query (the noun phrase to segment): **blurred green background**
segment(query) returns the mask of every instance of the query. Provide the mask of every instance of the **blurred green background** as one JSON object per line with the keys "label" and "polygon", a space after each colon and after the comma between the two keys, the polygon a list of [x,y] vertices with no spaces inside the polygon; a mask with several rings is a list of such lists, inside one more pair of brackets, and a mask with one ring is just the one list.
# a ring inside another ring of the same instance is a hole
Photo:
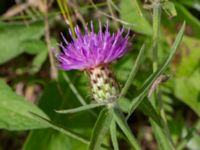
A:
{"label": "blurred green background", "polygon": [[[77,96],[70,87],[69,83],[73,84],[88,104],[92,100],[87,76],[83,72],[75,71],[71,71],[67,72],[55,70],[57,64],[53,52],[59,50],[58,44],[62,41],[60,32],[64,34],[68,41],[72,40],[71,39],[67,29],[73,26],[78,25],[82,28],[88,24],[93,20],[96,32],[98,29],[98,19],[105,23],[108,18],[110,21],[110,29],[113,33],[120,27],[124,26],[131,29],[130,36],[130,51],[121,59],[113,64],[112,68],[121,86],[123,86],[135,62],[136,57],[142,44],[146,42],[146,48],[142,64],[126,96],[120,105],[125,114],[131,99],[138,94],[139,90],[152,72],[152,59],[150,48],[152,41],[152,9],[151,2],[147,0],[93,0],[73,0],[59,1],[49,0],[0,0],[0,130],[0,150],[16,150],[20,149],[29,150],[82,150],[86,149],[87,145],[50,128],[39,120],[30,115],[29,111],[41,114],[45,118],[50,118],[55,123],[63,127],[82,134],[89,137],[95,122],[97,115],[100,110],[96,109],[93,114],[89,111],[67,115],[57,114],[54,110],[69,108],[80,106]],[[173,142],[177,145],[182,144],[184,145],[179,149],[200,150],[200,51],[200,0],[166,0],[161,1],[162,7],[162,13],[158,47],[158,61],[161,65],[169,54],[169,50],[183,21],[186,20],[186,30],[181,44],[177,50],[176,54],[166,73],[170,77],[168,81],[160,85],[162,95],[163,105]],[[149,120],[148,108],[141,105],[131,117],[128,121],[128,123],[144,150],[154,150],[158,149],[158,145],[155,139]],[[131,149],[123,136],[119,136],[119,141],[120,149]],[[107,137],[104,143],[110,143],[109,137]],[[71,81],[67,80],[63,74],[68,76]],[[60,2],[62,7],[58,7]]]}

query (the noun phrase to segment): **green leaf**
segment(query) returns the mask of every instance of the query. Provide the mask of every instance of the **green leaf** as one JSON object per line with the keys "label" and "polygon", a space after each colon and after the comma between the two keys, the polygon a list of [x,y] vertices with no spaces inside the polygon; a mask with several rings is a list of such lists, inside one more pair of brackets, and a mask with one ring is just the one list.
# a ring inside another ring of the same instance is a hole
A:
{"label": "green leaf", "polygon": [[145,34],[150,35],[152,34],[152,29],[149,23],[146,19],[140,8],[139,4],[137,0],[122,0],[120,4],[120,19],[121,19],[133,25],[132,29],[136,32]]}
{"label": "green leaf", "polygon": [[113,119],[111,123],[110,130],[111,138],[114,149],[115,150],[119,150],[119,148],[117,138],[117,132],[116,123],[114,119]]}
{"label": "green leaf", "polygon": [[32,116],[30,112],[32,112],[41,116],[47,119],[49,119],[45,113],[37,107],[23,98],[23,97],[18,95],[14,93],[4,81],[0,80],[0,127],[1,129],[16,130],[25,130],[32,129],[45,128],[50,126],[41,120]]}
{"label": "green leaf", "polygon": [[198,0],[188,0],[190,1],[182,0],[177,0],[177,2],[181,3],[189,7],[196,9],[198,11],[200,11],[200,1]]}
{"label": "green leaf", "polygon": [[128,139],[130,143],[135,150],[139,150],[141,149],[138,143],[137,142],[137,141],[133,135],[131,130],[128,125],[123,114],[122,114],[121,110],[115,107],[114,110],[114,118],[117,123]]}
{"label": "green leaf", "polygon": [[2,64],[12,59],[20,54],[24,52],[23,44],[30,41],[31,40],[38,39],[43,35],[44,31],[44,27],[42,22],[41,21],[39,22],[35,22],[28,25],[13,23],[6,23],[0,22],[0,33],[1,31],[0,38],[0,51],[1,49],[2,53],[0,53],[0,64]]}
{"label": "green leaf", "polygon": [[152,120],[150,119],[151,124],[153,128],[153,132],[155,136],[156,140],[158,143],[159,149],[164,150],[174,150],[173,146],[169,143],[167,138],[165,137],[167,137],[164,132],[163,129],[164,128],[162,128]]}
{"label": "green leaf", "polygon": [[173,45],[170,50],[170,54],[164,64],[159,68],[158,69],[158,70],[149,77],[145,83],[140,93],[137,97],[133,99],[131,104],[130,107],[130,111],[127,117],[128,118],[134,111],[139,105],[146,96],[151,86],[154,82],[167,68],[167,67],[171,61],[176,51],[176,50],[180,43],[182,39],[184,33],[185,27],[185,22],[184,22],[177,36]]}
{"label": "green leaf", "polygon": [[32,74],[37,73],[41,68],[44,62],[47,60],[48,56],[48,50],[46,45],[44,41],[36,39],[37,40],[28,40],[24,42],[22,42],[21,46],[24,51],[25,52],[32,55],[36,55],[33,60],[32,62],[32,66],[29,71]]}
{"label": "green leaf", "polygon": [[[145,101],[144,99],[140,105],[141,111],[145,114],[150,117],[150,122],[153,127],[153,132],[155,135],[157,142],[158,140],[158,144],[160,148],[160,149],[164,150],[168,150],[168,149],[172,150],[174,149],[170,142],[169,141],[166,134],[167,134],[164,130],[164,124],[163,126],[164,122],[163,123],[162,119],[158,114],[151,103],[150,102],[149,100],[145,99]],[[162,140],[159,139],[162,138]]]}
{"label": "green leaf", "polygon": [[[72,107],[77,107],[78,104],[76,103],[75,98],[74,98],[72,93],[70,93],[70,89],[65,87],[69,87],[68,86],[64,80],[65,79],[59,78],[59,82],[52,81],[47,84],[40,98],[39,103],[40,108],[44,110],[46,114],[48,114],[50,117],[52,121],[49,121],[45,119],[39,115],[32,113],[34,117],[44,121],[53,129],[57,131],[58,131],[66,136],[66,138],[71,137],[69,138],[77,140],[88,145],[89,143],[89,137],[91,130],[91,129],[94,124],[93,122],[95,121],[93,116],[91,116],[88,112],[84,112],[77,114],[65,115],[61,115],[55,112],[54,110],[59,109],[66,109]],[[27,139],[29,144],[30,143],[34,143],[34,138],[29,138],[31,139]],[[36,134],[34,133],[38,131],[33,131],[32,134]],[[70,99],[64,99],[68,97],[70,97]],[[47,144],[51,145],[51,142]],[[61,75],[58,77],[62,77]]]}
{"label": "green leaf", "polygon": [[199,39],[187,36],[184,36],[182,42],[180,50],[182,50],[179,52],[181,56],[180,62],[177,64],[175,64],[176,70],[176,77],[189,76],[193,73],[196,68],[198,67],[199,63],[197,60],[200,59],[200,41]]}
{"label": "green leaf", "polygon": [[47,47],[44,41],[43,41],[39,39],[34,39],[32,40],[27,40],[24,42],[22,42],[21,46],[25,53],[27,53],[31,55],[36,55],[43,51],[48,51]]}
{"label": "green leaf", "polygon": [[200,105],[199,101],[200,89],[199,82],[200,84],[200,70],[198,69],[189,77],[179,77],[175,79],[175,86],[174,93],[177,98],[181,101],[185,103],[187,105],[200,117]]}
{"label": "green leaf", "polygon": [[32,63],[32,67],[30,71],[32,74],[37,73],[41,68],[43,64],[46,60],[48,57],[48,51],[43,51],[41,52],[34,57],[36,58],[34,58]]}
{"label": "green leaf", "polygon": [[145,99],[141,102],[140,107],[140,109],[144,114],[148,116],[155,122],[157,122],[155,123],[161,127],[161,128],[163,127],[162,123],[161,118],[158,114],[153,106],[150,102],[149,100]]}
{"label": "green leaf", "polygon": [[57,114],[58,113],[64,114],[75,113],[87,110],[102,106],[106,105],[107,104],[102,104],[96,103],[98,104],[90,104],[86,105],[71,109],[63,110],[56,110]]}
{"label": "green leaf", "polygon": [[65,80],[68,84],[74,94],[74,96],[75,94],[77,98],[82,105],[86,105],[87,104],[84,99],[79,93],[77,89],[71,81],[68,76],[64,71],[62,74]]}
{"label": "green leaf", "polygon": [[[178,23],[184,19],[187,23],[187,24],[191,26],[192,31],[192,35],[193,37],[197,37],[200,38],[200,29],[199,31],[200,25],[200,21],[194,16],[193,15],[193,14],[182,5],[178,2],[174,1],[173,4],[174,2],[177,11],[177,15],[178,14],[176,18],[175,18],[177,23]],[[175,27],[177,25],[176,23]]]}
{"label": "green leaf", "polygon": [[128,80],[127,80],[125,85],[122,89],[120,95],[118,99],[119,99],[126,94],[126,93],[131,85],[138,70],[142,60],[143,52],[144,54],[145,45],[143,44],[137,57],[134,65],[128,78]]}
{"label": "green leaf", "polygon": [[105,108],[101,111],[99,116],[97,120],[93,129],[93,131],[91,137],[90,144],[88,150],[99,150],[101,145],[103,142],[105,135],[108,133],[110,126],[113,116],[111,109],[106,107],[107,108]]}
{"label": "green leaf", "polygon": [[86,150],[87,144],[85,144],[70,137],[65,135],[64,134],[51,129],[42,129],[44,130],[40,130],[32,132],[31,133],[28,138],[28,139],[25,144],[23,148],[23,150],[36,150],[34,149],[41,150],[67,150]]}

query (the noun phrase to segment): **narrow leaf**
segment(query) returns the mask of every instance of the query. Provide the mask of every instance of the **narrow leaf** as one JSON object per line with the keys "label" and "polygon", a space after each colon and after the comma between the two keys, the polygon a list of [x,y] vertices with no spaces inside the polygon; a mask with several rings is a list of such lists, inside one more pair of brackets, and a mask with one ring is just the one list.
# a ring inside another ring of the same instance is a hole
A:
{"label": "narrow leaf", "polygon": [[111,138],[114,149],[115,150],[119,150],[117,138],[116,124],[115,120],[112,120],[110,128]]}
{"label": "narrow leaf", "polygon": [[140,50],[134,65],[128,78],[128,80],[127,80],[125,85],[122,90],[118,99],[119,99],[123,96],[125,95],[128,90],[128,89],[132,83],[135,76],[138,70],[141,63],[142,57],[144,52],[145,46],[144,44],[143,44]]}
{"label": "narrow leaf", "polygon": [[66,81],[69,85],[69,86],[74,94],[75,94],[77,98],[82,105],[86,105],[87,104],[82,96],[81,96],[76,88],[70,80],[68,76],[66,76],[68,75],[63,72],[63,76]]}
{"label": "narrow leaf", "polygon": [[99,150],[101,145],[103,142],[104,136],[105,138],[106,133],[108,133],[110,126],[113,116],[111,109],[110,109],[106,107],[106,108],[103,109],[100,114],[97,120],[93,129],[93,130],[89,146],[88,150]]}
{"label": "narrow leaf", "polygon": [[122,113],[118,108],[114,108],[114,118],[117,123],[128,139],[132,146],[135,150],[139,150],[141,149],[138,143],[137,142],[137,141],[133,135],[131,130],[128,125],[123,114]]}
{"label": "narrow leaf", "polygon": [[78,107],[73,109],[61,110],[56,110],[57,113],[67,114],[70,113],[75,113],[87,110],[91,109],[105,105],[106,104],[100,104],[96,103],[98,104],[90,104]]}
{"label": "narrow leaf", "polygon": [[144,114],[148,116],[162,128],[163,127],[162,123],[162,119],[161,118],[158,114],[155,109],[149,101],[150,100],[145,99],[141,102],[140,106],[141,110]]}
{"label": "narrow leaf", "polygon": [[184,33],[185,27],[185,22],[184,22],[177,36],[173,45],[170,50],[170,54],[165,62],[155,73],[151,75],[145,83],[140,94],[135,98],[133,99],[130,107],[130,111],[127,117],[128,118],[134,111],[142,101],[147,94],[151,86],[154,82],[167,68],[167,67],[171,61],[176,51],[176,50],[180,43],[182,39]]}
{"label": "narrow leaf", "polygon": [[154,121],[150,119],[151,124],[153,128],[153,132],[155,136],[156,140],[158,143],[159,149],[164,150],[174,150],[173,145],[171,145],[171,144],[167,138],[167,137],[164,132],[162,127],[161,129],[160,126],[157,125]]}

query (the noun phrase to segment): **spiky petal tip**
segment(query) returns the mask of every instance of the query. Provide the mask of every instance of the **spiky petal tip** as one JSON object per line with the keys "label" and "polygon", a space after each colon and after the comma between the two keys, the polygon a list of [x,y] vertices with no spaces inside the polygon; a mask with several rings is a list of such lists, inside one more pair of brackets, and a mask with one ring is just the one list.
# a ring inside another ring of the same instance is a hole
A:
{"label": "spiky petal tip", "polygon": [[128,40],[128,32],[126,36],[121,35],[125,32],[123,28],[112,34],[109,31],[109,26],[107,21],[105,32],[102,31],[102,26],[100,21],[99,24],[99,32],[95,34],[93,24],[91,21],[91,30],[90,32],[86,26],[85,30],[85,34],[82,34],[79,27],[77,25],[75,28],[75,32],[76,38],[77,39],[73,38],[71,31],[70,32],[72,38],[72,42],[68,43],[66,39],[63,36],[63,40],[66,41],[60,45],[62,49],[62,53],[61,51],[57,56],[59,63],[59,68],[65,70],[85,70],[92,69],[98,66],[101,66],[105,64],[109,64],[113,61],[123,56],[127,50]]}

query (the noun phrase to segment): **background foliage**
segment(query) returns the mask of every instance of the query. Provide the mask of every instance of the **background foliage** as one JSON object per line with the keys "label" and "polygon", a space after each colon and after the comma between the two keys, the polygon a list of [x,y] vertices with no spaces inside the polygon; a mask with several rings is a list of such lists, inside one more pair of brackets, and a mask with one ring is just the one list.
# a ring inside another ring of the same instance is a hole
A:
{"label": "background foliage", "polygon": [[[94,136],[93,146],[98,143],[99,133],[93,132],[94,126],[102,107],[70,114],[58,114],[55,110],[75,108],[86,104],[90,104],[92,100],[87,77],[82,71],[72,71],[66,72],[58,70],[53,51],[59,51],[58,43],[62,41],[60,32],[63,33],[67,40],[71,40],[67,29],[72,28],[77,24],[82,28],[93,20],[96,32],[98,29],[98,19],[105,23],[109,18],[110,24],[110,30],[114,32],[120,27],[130,28],[130,51],[121,59],[116,62],[111,66],[122,88],[124,86],[133,68],[134,72],[133,77],[127,82],[130,86],[127,93],[119,100],[119,105],[124,114],[116,113],[115,118],[119,126],[112,122],[106,122],[103,118],[107,113],[102,115],[101,125],[97,126],[98,131],[103,131],[103,123],[111,125],[110,131],[111,135],[106,134],[102,147],[109,149],[131,149],[135,139],[142,149],[146,150],[167,149],[180,149],[200,150],[200,70],[199,66],[200,54],[200,0],[194,0],[153,0],[97,0],[93,1],[89,0],[80,1],[76,0],[48,0],[1,0],[0,5],[0,107],[0,150],[11,150],[16,149],[33,150],[86,150],[90,141],[90,137]],[[159,100],[155,100],[154,96],[146,97],[150,87],[161,74],[169,75],[169,80],[159,85]],[[153,12],[155,8],[154,2],[159,3],[161,19],[158,31],[158,38],[154,39],[156,19]],[[158,72],[153,74],[152,62],[156,60],[152,55],[152,46],[157,41],[157,64]],[[182,23],[186,21],[185,32],[181,43],[178,48],[172,47],[173,43],[178,44],[182,36],[183,28]],[[125,119],[121,115],[129,116],[126,126],[120,126]],[[136,139],[128,135],[131,131]],[[124,131],[130,126],[129,132]],[[145,42],[145,47],[141,48]],[[169,63],[173,55],[173,60]]]}

